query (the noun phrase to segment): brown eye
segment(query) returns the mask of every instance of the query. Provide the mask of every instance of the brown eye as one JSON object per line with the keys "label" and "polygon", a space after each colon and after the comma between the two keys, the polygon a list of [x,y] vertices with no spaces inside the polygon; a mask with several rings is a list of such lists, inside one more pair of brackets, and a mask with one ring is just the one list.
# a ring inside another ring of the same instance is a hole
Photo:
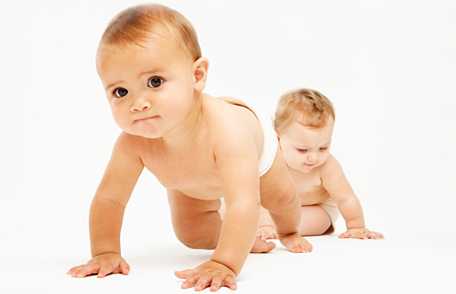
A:
{"label": "brown eye", "polygon": [[127,95],[128,94],[128,90],[124,88],[118,87],[120,88],[116,88],[113,92],[114,96],[118,97],[116,98],[121,98]]}
{"label": "brown eye", "polygon": [[329,148],[325,147],[322,147],[321,146],[320,151],[325,151]]}
{"label": "brown eye", "polygon": [[147,86],[151,88],[157,88],[161,86],[164,81],[161,77],[158,76],[154,76],[150,78],[149,79],[147,82]]}
{"label": "brown eye", "polygon": [[305,153],[309,150],[307,149],[306,149],[296,148],[297,151],[301,153]]}

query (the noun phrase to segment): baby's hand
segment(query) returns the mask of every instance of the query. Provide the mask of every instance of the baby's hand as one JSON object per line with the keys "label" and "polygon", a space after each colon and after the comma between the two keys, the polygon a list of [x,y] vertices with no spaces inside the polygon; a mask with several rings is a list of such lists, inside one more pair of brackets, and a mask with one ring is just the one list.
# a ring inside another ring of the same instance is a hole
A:
{"label": "baby's hand", "polygon": [[260,226],[259,226],[256,233],[256,237],[258,237],[262,240],[275,239],[279,238],[278,237],[277,233],[273,225],[262,225]]}
{"label": "baby's hand", "polygon": [[181,271],[176,271],[175,274],[178,278],[185,279],[181,286],[183,289],[190,288],[194,287],[195,291],[201,291],[205,289],[210,287],[210,291],[216,291],[222,287],[225,286],[233,290],[237,289],[236,288],[235,273],[230,269],[224,265],[220,263],[210,260],[200,265],[194,269],[189,269]]}
{"label": "baby's hand", "polygon": [[384,238],[382,234],[377,232],[371,231],[365,228],[358,228],[356,229],[349,229],[345,232],[339,235],[339,238],[345,238],[364,239],[382,239]]}
{"label": "baby's hand", "polygon": [[97,277],[100,278],[105,277],[106,275],[119,273],[127,275],[129,271],[129,265],[119,254],[115,253],[106,253],[94,257],[87,263],[83,265],[77,266],[70,269],[67,273],[73,277],[77,277],[82,278],[91,275],[98,274]]}

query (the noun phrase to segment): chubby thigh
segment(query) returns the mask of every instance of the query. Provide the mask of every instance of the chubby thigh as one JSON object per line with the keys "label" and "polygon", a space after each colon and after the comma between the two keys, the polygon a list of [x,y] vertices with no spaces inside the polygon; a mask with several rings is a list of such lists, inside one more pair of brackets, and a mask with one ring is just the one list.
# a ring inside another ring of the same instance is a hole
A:
{"label": "chubby thigh", "polygon": [[199,249],[215,249],[221,228],[221,219],[218,211],[220,208],[220,200],[204,200],[193,198],[177,190],[168,189],[167,192],[173,227],[177,238],[187,247]]}

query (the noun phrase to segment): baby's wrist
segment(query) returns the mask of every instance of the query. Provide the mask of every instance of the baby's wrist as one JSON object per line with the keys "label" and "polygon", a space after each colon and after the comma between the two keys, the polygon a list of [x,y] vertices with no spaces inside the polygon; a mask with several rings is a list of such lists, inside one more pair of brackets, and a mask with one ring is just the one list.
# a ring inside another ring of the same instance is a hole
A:
{"label": "baby's wrist", "polygon": [[120,255],[120,252],[114,251],[98,251],[100,252],[96,252],[92,253],[92,256],[93,258],[96,257],[103,255],[111,254],[114,255]]}
{"label": "baby's wrist", "polygon": [[359,219],[359,218],[357,219],[348,220],[347,219],[346,224],[347,229],[365,229],[365,224],[363,219]]}
{"label": "baby's wrist", "polygon": [[347,226],[347,230],[366,230],[366,227],[364,226]]}
{"label": "baby's wrist", "polygon": [[211,258],[210,261],[216,263],[225,267],[231,271],[236,276],[238,275],[238,271],[237,271],[233,268],[232,267],[227,265],[227,264],[220,261],[216,260],[213,258]]}

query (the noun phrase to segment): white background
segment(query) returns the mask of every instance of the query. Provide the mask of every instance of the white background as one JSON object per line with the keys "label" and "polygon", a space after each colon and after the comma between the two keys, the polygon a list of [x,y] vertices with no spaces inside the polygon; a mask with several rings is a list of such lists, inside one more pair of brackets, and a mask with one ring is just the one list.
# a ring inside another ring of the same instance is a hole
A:
{"label": "white background", "polygon": [[[202,1],[159,1],[178,10],[191,20],[198,33],[203,53],[211,61],[206,91],[212,95],[228,95],[242,99],[263,113],[272,113],[279,95],[292,88],[307,87],[318,89],[333,101],[337,115],[333,153],[341,162],[363,205],[368,227],[385,233],[385,241],[338,240],[335,236],[310,238],[316,248],[313,253],[300,256],[285,252],[280,246],[272,254],[250,256],[238,280],[239,292],[297,290],[326,293],[330,291],[383,293],[397,290],[454,293],[455,287],[449,279],[456,260],[455,196],[456,102],[456,1],[208,1]],[[133,289],[143,292],[159,289],[167,293],[179,293],[179,282],[173,275],[173,270],[193,267],[209,257],[210,251],[191,250],[180,244],[173,234],[164,190],[149,172],[143,173],[127,208],[122,235],[123,253],[133,269],[129,276],[111,276],[105,279],[71,279],[64,274],[71,267],[89,259],[88,212],[90,202],[110,156],[112,145],[119,131],[113,120],[95,69],[95,52],[98,40],[110,19],[120,10],[141,1],[24,1],[1,5],[1,91],[0,217],[0,293],[26,292],[33,289],[46,293],[110,291],[118,293]],[[336,231],[342,232],[345,226],[340,222]]]}

